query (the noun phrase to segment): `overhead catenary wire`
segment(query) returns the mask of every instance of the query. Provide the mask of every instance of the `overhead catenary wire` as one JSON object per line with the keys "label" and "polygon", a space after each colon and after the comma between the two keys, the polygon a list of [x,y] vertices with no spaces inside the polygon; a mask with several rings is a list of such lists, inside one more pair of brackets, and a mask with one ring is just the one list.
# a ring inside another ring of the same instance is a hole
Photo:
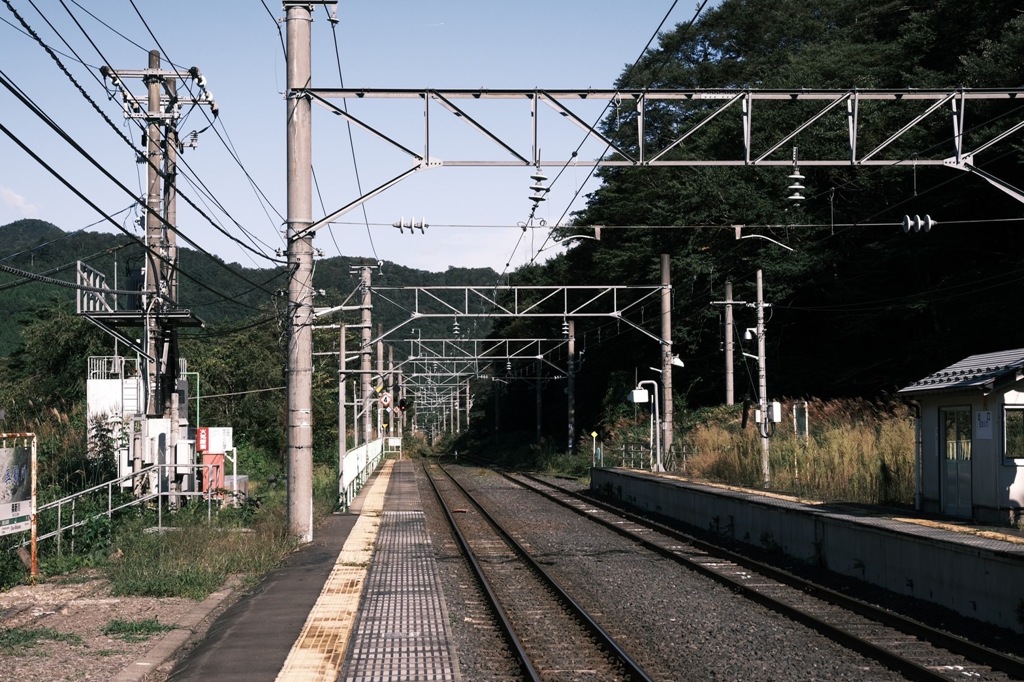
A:
{"label": "overhead catenary wire", "polygon": [[[356,154],[351,124],[350,120],[346,120],[346,125],[350,151],[356,184],[359,195],[363,195],[360,172]],[[330,17],[330,12],[325,5],[324,9],[328,16],[332,29],[333,42],[339,81],[339,87],[344,88],[344,80],[341,62],[337,31],[338,22]],[[380,258],[377,253],[369,226],[365,202],[360,205],[366,227],[366,231],[370,246],[375,259],[380,262]],[[343,109],[347,114],[347,102],[343,99],[342,104]],[[341,256],[340,247],[335,243]],[[331,231],[332,241],[334,237]]]}
{"label": "overhead catenary wire", "polygon": [[[625,81],[659,36],[661,30],[678,3],[678,0],[674,0],[644,47],[637,59],[629,65],[620,80]],[[598,166],[595,162],[590,168],[582,183],[580,183],[555,225],[560,225],[587,183],[594,175]],[[710,0],[701,0],[692,17],[685,26],[685,30],[689,30],[700,15]],[[550,232],[529,262],[533,262],[551,239]],[[592,128],[601,120],[613,105],[613,101],[611,99],[605,106]],[[565,163],[550,184],[555,184],[569,166],[569,162]],[[589,132],[583,139],[572,154],[571,158],[575,158],[589,137]],[[652,83],[664,67],[664,61],[650,79]],[[610,150],[611,145],[607,143],[604,152],[599,156],[603,157]],[[644,91],[650,87],[650,82],[644,87]]]}
{"label": "overhead catenary wire", "polygon": [[[47,163],[5,126],[0,122],[0,131],[4,134],[81,200],[101,215],[106,216],[105,212],[82,192],[67,180],[55,169]],[[162,262],[166,262],[165,258],[142,242],[134,235],[130,234],[118,223],[107,216],[105,220],[137,242],[150,254]],[[201,287],[225,300],[240,304],[246,307],[251,307],[212,288],[184,272],[180,273]],[[236,276],[241,278],[255,287],[262,289],[262,286],[252,282],[237,272],[232,270],[227,265],[213,260]]]}
{"label": "overhead catenary wire", "polygon": [[[141,153],[132,140],[125,135],[105,114],[58,58],[52,49],[28,24],[26,20],[14,9],[9,0],[3,0],[9,9],[19,20],[32,37],[49,55],[59,68],[76,87],[83,96],[101,115],[108,124],[133,151],[137,158],[142,159],[156,170],[160,177],[166,179],[162,168],[156,168],[153,160]],[[19,89],[15,93],[13,83],[9,85],[5,84],[23,103],[67,141],[72,141],[60,126],[56,125],[50,117],[44,114],[40,108],[33,103],[29,104],[32,100]],[[274,260],[258,251],[254,251],[235,237],[229,234],[198,206],[185,194],[178,192],[179,196],[211,224],[217,230],[240,245],[269,260]],[[206,252],[194,242],[190,242],[200,251]]]}
{"label": "overhead catenary wire", "polygon": [[[274,208],[272,203],[267,199],[266,195],[253,178],[252,175],[242,162],[234,145],[230,143],[230,137],[224,138],[216,127],[206,111],[202,110],[203,114],[210,123],[210,127],[214,133],[220,140],[231,159],[238,165],[255,191],[262,207],[270,206],[281,221],[285,220],[284,214]],[[146,21],[145,17],[134,0],[128,0],[146,31],[157,45],[161,52],[171,63],[176,63],[161,43],[157,35]],[[243,227],[241,223],[232,218],[232,221],[252,239],[250,233]],[[189,94],[196,94],[190,90],[191,86],[186,82],[184,85]],[[224,131],[224,135],[228,134],[221,121],[221,127]],[[284,242],[284,235],[282,239]]]}

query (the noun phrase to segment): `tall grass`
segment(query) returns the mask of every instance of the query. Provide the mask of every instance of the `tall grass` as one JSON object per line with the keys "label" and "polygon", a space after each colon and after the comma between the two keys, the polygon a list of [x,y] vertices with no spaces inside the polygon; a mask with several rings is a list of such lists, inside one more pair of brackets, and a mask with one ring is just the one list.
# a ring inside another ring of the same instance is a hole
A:
{"label": "tall grass", "polygon": [[[115,594],[124,594],[202,599],[221,587],[230,575],[240,575],[251,583],[277,566],[297,545],[289,529],[286,491],[281,487],[263,490],[258,487],[249,491],[261,501],[238,509],[225,508],[208,524],[204,505],[197,505],[164,518],[164,523],[173,527],[162,532],[153,532],[151,516],[144,516],[118,524],[111,542],[111,557],[103,568]],[[337,507],[337,482],[334,470],[326,466],[316,466],[313,478],[313,501],[314,523],[319,522]]]}
{"label": "tall grass", "polygon": [[[912,502],[914,489],[914,425],[908,409],[900,403],[874,403],[862,400],[808,401],[810,427],[808,437],[796,436],[792,422],[792,400],[783,404],[784,419],[769,440],[771,489],[817,499],[875,504],[880,503],[908,504]],[[693,477],[743,486],[762,487],[761,439],[753,422],[742,428],[740,408],[720,408],[697,413],[681,436],[680,443],[686,453],[685,462],[678,459],[673,463],[675,469]]]}

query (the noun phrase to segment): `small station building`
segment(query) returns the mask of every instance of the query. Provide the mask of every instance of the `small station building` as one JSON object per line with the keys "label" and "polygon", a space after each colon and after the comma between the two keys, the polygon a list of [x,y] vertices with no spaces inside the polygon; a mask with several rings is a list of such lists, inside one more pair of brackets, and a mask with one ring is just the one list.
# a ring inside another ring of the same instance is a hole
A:
{"label": "small station building", "polygon": [[919,407],[917,436],[915,504],[919,510],[995,524],[1019,524],[1024,508],[1024,349],[969,356],[898,391],[901,397]]}

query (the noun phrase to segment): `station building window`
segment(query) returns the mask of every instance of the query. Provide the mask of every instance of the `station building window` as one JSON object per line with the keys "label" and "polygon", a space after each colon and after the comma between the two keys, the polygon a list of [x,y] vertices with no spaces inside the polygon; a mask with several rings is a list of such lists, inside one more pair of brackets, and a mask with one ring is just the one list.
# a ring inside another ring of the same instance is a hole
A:
{"label": "station building window", "polygon": [[1015,459],[1024,459],[1024,406],[1008,407],[1004,407],[1004,441],[1005,447],[1004,454],[1006,458]]}

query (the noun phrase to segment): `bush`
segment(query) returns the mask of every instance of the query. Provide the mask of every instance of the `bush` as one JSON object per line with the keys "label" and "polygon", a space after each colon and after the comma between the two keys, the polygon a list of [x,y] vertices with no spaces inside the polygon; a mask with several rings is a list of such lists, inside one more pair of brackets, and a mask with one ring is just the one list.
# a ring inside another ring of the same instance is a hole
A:
{"label": "bush", "polygon": [[[914,425],[908,409],[901,403],[854,400],[808,401],[810,432],[807,437],[796,436],[791,421],[780,422],[769,441],[772,490],[826,500],[872,503],[911,504],[914,498]],[[677,462],[677,469],[692,477],[744,486],[761,487],[763,479],[761,469],[761,437],[752,421],[742,428],[742,408],[735,406],[698,411],[688,416],[688,429],[680,442],[686,453],[685,464]],[[783,404],[783,414],[792,415],[793,400]]]}

